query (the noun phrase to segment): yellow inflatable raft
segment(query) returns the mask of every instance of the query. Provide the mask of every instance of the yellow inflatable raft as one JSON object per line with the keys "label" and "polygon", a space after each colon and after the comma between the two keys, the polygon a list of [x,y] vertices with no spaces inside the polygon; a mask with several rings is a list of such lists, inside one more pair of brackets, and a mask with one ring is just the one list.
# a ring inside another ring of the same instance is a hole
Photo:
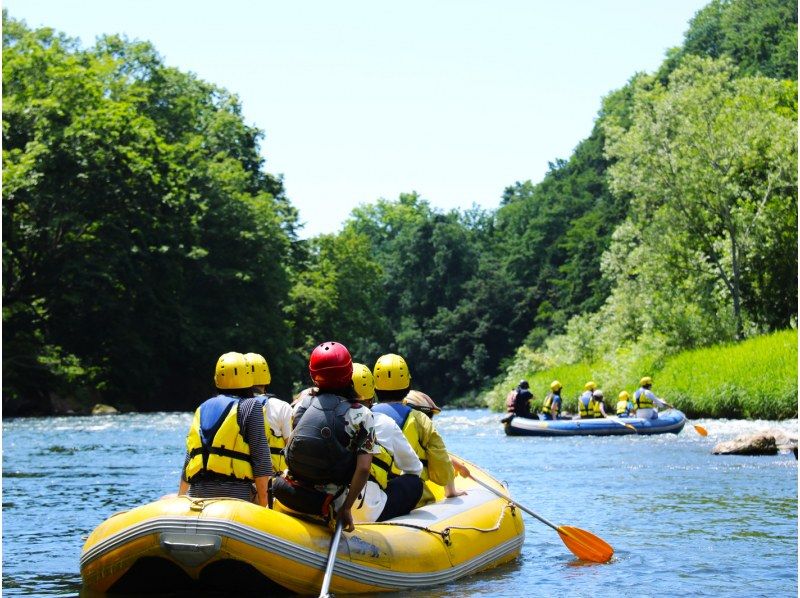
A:
{"label": "yellow inflatable raft", "polygon": [[[268,593],[288,590],[305,594],[318,594],[322,581],[332,532],[328,527],[282,512],[234,499],[193,499],[183,496],[166,498],[110,517],[93,531],[83,547],[80,565],[84,589],[102,592],[148,593],[207,588]],[[400,591],[446,583],[512,560],[519,555],[524,538],[524,525],[518,509],[468,478],[457,478],[457,487],[467,491],[467,495],[448,499],[441,498],[441,487],[433,486],[441,500],[384,523],[358,524],[354,533],[344,533],[339,544],[331,585],[333,593],[354,593]],[[473,476],[503,492],[505,487],[473,464],[469,464]]]}

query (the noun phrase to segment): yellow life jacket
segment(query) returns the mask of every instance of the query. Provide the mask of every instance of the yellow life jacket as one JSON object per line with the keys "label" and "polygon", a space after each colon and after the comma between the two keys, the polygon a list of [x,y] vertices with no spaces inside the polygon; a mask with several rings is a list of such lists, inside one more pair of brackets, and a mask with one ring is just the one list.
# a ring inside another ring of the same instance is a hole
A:
{"label": "yellow life jacket", "polygon": [[[386,414],[392,418],[398,425],[414,451],[422,463],[423,469],[419,477],[424,481],[429,479],[428,468],[428,464],[425,447],[421,446],[418,432],[414,418],[410,416],[411,408],[401,403],[393,402],[391,403],[380,403],[372,408],[372,411]],[[392,465],[393,474],[399,475],[403,472],[396,465]]]}
{"label": "yellow life jacket", "polygon": [[261,403],[264,417],[266,435],[270,449],[270,454],[273,470],[276,474],[285,470],[287,466],[283,452],[286,442],[279,429],[273,431],[268,418],[268,412],[267,403],[271,395],[261,395],[255,398]]}
{"label": "yellow life jacket", "polygon": [[[548,393],[545,398],[543,402],[542,408],[542,412],[547,415],[551,415],[551,412],[553,404],[553,400],[554,396],[553,393]],[[556,417],[560,414],[560,402],[557,406]]]}
{"label": "yellow life jacket", "polygon": [[386,489],[390,473],[393,469],[394,459],[393,455],[384,447],[378,443],[375,444],[379,449],[379,453],[373,453],[370,469],[369,479],[375,482],[384,490]]}
{"label": "yellow life jacket", "polygon": [[191,483],[196,476],[209,472],[228,477],[249,481],[253,481],[254,477],[250,460],[250,449],[243,437],[237,421],[239,398],[219,395],[204,402],[196,411],[186,442],[186,447],[190,457],[184,473],[186,480]]}
{"label": "yellow life jacket", "polygon": [[582,399],[583,395],[578,399],[578,404],[579,414],[580,418],[589,418],[589,406],[591,402],[591,398],[589,404],[585,404]]}
{"label": "yellow life jacket", "polygon": [[629,415],[630,411],[629,406],[629,400],[619,400],[616,405],[616,415],[619,416],[625,415]]}
{"label": "yellow life jacket", "polygon": [[654,408],[654,404],[651,398],[647,394],[646,390],[642,387],[635,392],[635,403],[637,409],[644,408]]}
{"label": "yellow life jacket", "polygon": [[602,412],[600,406],[603,402],[602,400],[593,398],[589,401],[588,412],[591,413],[594,418],[600,418],[604,417]]}

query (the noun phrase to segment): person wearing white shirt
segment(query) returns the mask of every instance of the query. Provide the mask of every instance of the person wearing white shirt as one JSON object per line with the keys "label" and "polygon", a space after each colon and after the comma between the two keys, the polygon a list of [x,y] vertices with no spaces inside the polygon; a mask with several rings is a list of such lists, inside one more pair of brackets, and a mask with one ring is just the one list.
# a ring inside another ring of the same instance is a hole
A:
{"label": "person wearing white shirt", "polygon": [[[373,470],[376,475],[370,477],[353,509],[354,522],[366,522],[383,521],[410,512],[416,505],[422,493],[422,481],[419,476],[423,469],[423,465],[399,427],[392,418],[383,414],[373,413],[376,441],[391,457],[395,466],[402,471],[402,475],[388,479],[385,490],[377,480],[379,472],[375,468],[380,467],[378,458],[373,458]],[[353,385],[360,402],[369,408],[374,400],[374,382],[371,370],[363,364],[354,363]]]}
{"label": "person wearing white shirt", "polygon": [[263,408],[266,433],[270,448],[270,453],[274,473],[280,473],[286,469],[286,464],[282,451],[291,432],[291,421],[293,412],[290,405],[276,396],[267,392],[267,387],[271,381],[271,375],[266,360],[262,355],[255,353],[249,353],[245,355],[254,377],[253,389],[254,395],[261,404]]}
{"label": "person wearing white shirt", "polygon": [[649,377],[643,377],[640,381],[640,388],[635,391],[634,396],[634,404],[636,407],[636,417],[644,419],[658,419],[658,414],[657,407],[666,408],[669,406],[651,391],[652,379]]}

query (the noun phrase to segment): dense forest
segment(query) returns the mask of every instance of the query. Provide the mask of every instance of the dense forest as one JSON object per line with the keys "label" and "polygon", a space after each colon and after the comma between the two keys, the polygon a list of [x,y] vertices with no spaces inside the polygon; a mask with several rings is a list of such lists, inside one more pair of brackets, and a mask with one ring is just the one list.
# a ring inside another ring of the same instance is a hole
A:
{"label": "dense forest", "polygon": [[631,347],[667,354],[797,326],[797,3],[793,0],[713,0],[690,21],[682,45],[670,50],[656,73],[634,73],[626,86],[603,97],[593,130],[566,159],[555,159],[542,181],[509,181],[497,210],[441,211],[413,192],[358,207],[338,232],[300,240],[298,216],[278,177],[270,174],[258,147],[263,132],[245,124],[236,94],[165,65],[152,45],[107,35],[89,49],[50,29],[34,30],[3,12],[3,415],[85,410],[97,401],[144,411],[192,408],[208,394],[216,356],[230,350],[264,353],[273,374],[272,390],[286,397],[307,383],[306,358],[315,343],[335,338],[350,347],[355,360],[371,365],[382,352],[399,352],[408,360],[415,384],[442,402],[478,395],[495,384],[522,352],[568,363],[594,359]]}

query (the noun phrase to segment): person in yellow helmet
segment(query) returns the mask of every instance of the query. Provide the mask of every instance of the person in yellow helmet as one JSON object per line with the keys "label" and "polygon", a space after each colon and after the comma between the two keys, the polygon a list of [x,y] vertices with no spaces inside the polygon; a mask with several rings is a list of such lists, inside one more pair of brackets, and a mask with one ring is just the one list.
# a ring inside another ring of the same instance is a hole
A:
{"label": "person in yellow helmet", "polygon": [[[376,441],[379,451],[373,457],[369,478],[364,488],[363,496],[357,501],[353,511],[354,522],[367,522],[382,521],[409,513],[415,506],[422,495],[423,483],[420,476],[424,466],[393,418],[381,413],[373,413]],[[353,385],[360,403],[371,409],[375,398],[374,379],[371,371],[365,364],[353,363]],[[392,471],[393,465],[400,471],[400,475],[395,475]]]}
{"label": "person in yellow helmet", "polygon": [[202,498],[225,497],[253,500],[263,507],[268,505],[268,481],[273,472],[262,406],[253,396],[253,374],[249,363],[242,353],[230,352],[219,357],[216,366],[214,380],[219,393],[197,407],[186,441],[187,450],[179,486],[179,494]]}
{"label": "person in yellow helmet", "polygon": [[545,398],[542,407],[542,411],[540,415],[540,419],[545,420],[557,420],[560,413],[562,402],[561,395],[562,385],[558,380],[554,380],[550,386],[550,391]]}
{"label": "person in yellow helmet", "polygon": [[667,404],[659,398],[655,396],[651,390],[652,384],[652,379],[648,376],[640,379],[640,386],[634,393],[634,402],[636,409],[636,416],[645,419],[658,419],[658,407],[667,408]]}
{"label": "person in yellow helmet", "polygon": [[615,411],[618,417],[627,417],[631,416],[635,407],[628,392],[624,390],[619,393]]}
{"label": "person in yellow helmet", "polygon": [[579,418],[592,418],[593,414],[589,410],[590,401],[592,400],[593,394],[597,387],[594,381],[588,381],[584,386],[584,392],[579,396],[578,402]]}
{"label": "person in yellow helmet", "polygon": [[244,356],[249,362],[253,376],[253,393],[262,406],[263,410],[273,469],[275,473],[283,471],[286,467],[283,451],[287,439],[291,433],[291,424],[292,410],[290,405],[275,395],[267,392],[267,388],[271,381],[271,375],[267,361],[261,354],[253,353],[248,353]]}
{"label": "person in yellow helmet", "polygon": [[[372,408],[374,413],[382,413],[394,419],[423,463],[422,479],[431,481],[444,487],[446,497],[453,497],[466,494],[466,492],[457,490],[454,483],[455,473],[454,464],[450,458],[443,440],[433,424],[432,417],[435,412],[430,408],[430,416],[419,409],[420,405],[402,403],[410,391],[411,377],[408,367],[402,356],[395,354],[385,354],[378,359],[373,369],[376,394],[380,403]],[[419,504],[424,504],[431,501],[434,497],[426,486]]]}

